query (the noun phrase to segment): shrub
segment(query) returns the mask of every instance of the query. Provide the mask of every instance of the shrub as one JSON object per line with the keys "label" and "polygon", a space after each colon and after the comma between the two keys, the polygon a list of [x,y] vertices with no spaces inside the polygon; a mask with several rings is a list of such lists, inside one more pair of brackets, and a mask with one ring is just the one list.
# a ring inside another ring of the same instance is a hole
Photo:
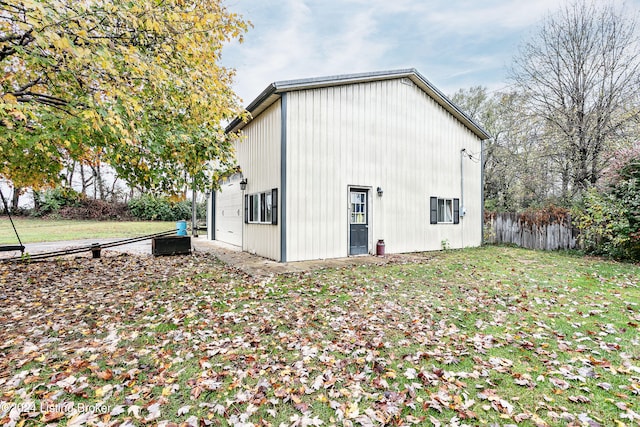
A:
{"label": "shrub", "polygon": [[172,208],[173,216],[172,220],[178,221],[179,220],[184,220],[192,218],[192,205],[190,201],[186,201],[181,201],[173,204]]}
{"label": "shrub", "polygon": [[580,231],[579,239],[580,245],[584,251],[591,254],[609,256],[615,258],[625,258],[624,249],[628,242],[628,222],[624,214],[624,208],[621,203],[609,194],[602,193],[594,188],[584,194],[582,202],[574,210],[574,216],[577,227]]}
{"label": "shrub", "polygon": [[83,197],[81,194],[70,188],[62,187],[58,187],[53,189],[45,191],[41,198],[37,215],[57,214],[62,208],[67,207],[79,206],[80,203]]}
{"label": "shrub", "polygon": [[619,153],[609,169],[605,171],[605,187],[600,191],[593,189],[586,193],[580,206],[575,209],[575,216],[577,220],[577,225],[581,232],[581,242],[584,249],[589,253],[609,256],[622,259],[640,260],[640,143],[633,148]]}
{"label": "shrub", "polygon": [[60,208],[58,214],[61,218],[79,220],[130,220],[134,219],[130,213],[126,203],[118,202],[110,202],[86,198],[83,198],[78,206]]}
{"label": "shrub", "polygon": [[188,201],[173,202],[165,197],[159,197],[151,195],[144,195],[131,200],[128,204],[130,212],[135,218],[142,220],[179,221],[187,219],[191,217],[191,203]]}
{"label": "shrub", "polygon": [[196,207],[197,211],[197,217],[202,220],[202,219],[206,219],[207,215],[207,201],[205,201],[197,203]]}

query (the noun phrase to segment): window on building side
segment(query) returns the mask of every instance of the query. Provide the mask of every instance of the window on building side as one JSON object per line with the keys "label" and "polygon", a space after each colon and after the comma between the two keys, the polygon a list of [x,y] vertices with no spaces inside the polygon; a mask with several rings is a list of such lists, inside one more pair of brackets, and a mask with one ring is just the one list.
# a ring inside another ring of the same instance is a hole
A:
{"label": "window on building side", "polygon": [[277,189],[273,189],[265,192],[245,195],[245,223],[266,224],[277,224]]}
{"label": "window on building side", "polygon": [[453,199],[438,199],[438,217],[437,219],[439,223],[453,223]]}
{"label": "window on building side", "polygon": [[448,224],[448,223],[459,224],[460,220],[460,211],[459,213],[460,206],[459,199],[455,198],[448,198],[430,197],[430,224],[437,224],[441,223]]}
{"label": "window on building side", "polygon": [[260,222],[260,200],[259,194],[254,194],[249,196],[249,201],[250,211],[249,222]]}

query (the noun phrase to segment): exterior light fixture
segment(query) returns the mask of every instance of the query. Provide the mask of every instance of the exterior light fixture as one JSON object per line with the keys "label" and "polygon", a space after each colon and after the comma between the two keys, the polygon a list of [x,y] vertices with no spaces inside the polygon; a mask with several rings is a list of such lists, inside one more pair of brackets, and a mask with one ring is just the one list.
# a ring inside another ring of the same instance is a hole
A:
{"label": "exterior light fixture", "polygon": [[246,188],[247,184],[247,179],[245,178],[240,181],[240,187],[243,192]]}
{"label": "exterior light fixture", "polygon": [[376,190],[379,197],[382,197],[383,193],[383,189],[381,187],[377,187],[377,190]]}

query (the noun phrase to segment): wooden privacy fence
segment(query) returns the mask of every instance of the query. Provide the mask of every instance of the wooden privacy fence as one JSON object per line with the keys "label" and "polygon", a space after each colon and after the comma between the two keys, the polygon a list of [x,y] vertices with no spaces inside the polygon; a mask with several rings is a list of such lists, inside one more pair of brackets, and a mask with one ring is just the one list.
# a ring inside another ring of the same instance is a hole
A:
{"label": "wooden privacy fence", "polygon": [[566,214],[551,213],[545,211],[533,213],[522,214],[512,213],[485,213],[485,239],[487,243],[503,243],[514,244],[525,248],[546,250],[573,249],[577,247],[577,232],[572,226],[570,216]]}

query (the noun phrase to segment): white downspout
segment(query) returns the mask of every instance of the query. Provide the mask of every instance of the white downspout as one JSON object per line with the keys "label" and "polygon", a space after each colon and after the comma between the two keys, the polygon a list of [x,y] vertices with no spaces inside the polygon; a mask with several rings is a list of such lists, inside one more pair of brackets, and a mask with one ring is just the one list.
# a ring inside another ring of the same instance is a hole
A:
{"label": "white downspout", "polygon": [[461,183],[460,204],[460,209],[461,217],[463,217],[465,212],[464,207],[464,179],[463,160],[466,150],[467,149],[463,148],[460,153],[460,161]]}
{"label": "white downspout", "polygon": [[460,183],[461,181],[460,187],[461,185],[460,192],[460,200],[459,213],[461,229],[461,245],[464,250],[464,223],[463,219],[465,215],[464,198],[464,175],[463,162],[464,156],[466,152],[466,148],[462,148],[460,152],[460,166],[461,178]]}

